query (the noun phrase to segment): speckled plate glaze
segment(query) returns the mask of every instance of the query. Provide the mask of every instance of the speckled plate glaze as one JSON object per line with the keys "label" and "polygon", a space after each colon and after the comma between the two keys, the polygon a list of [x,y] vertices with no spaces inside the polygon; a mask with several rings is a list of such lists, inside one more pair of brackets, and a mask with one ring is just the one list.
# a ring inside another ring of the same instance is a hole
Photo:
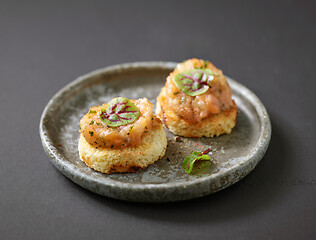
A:
{"label": "speckled plate glaze", "polygon": [[[166,155],[161,159],[147,168],[137,173],[130,173],[106,175],[95,171],[86,166],[79,158],[77,147],[79,136],[79,121],[91,106],[98,105],[110,101],[113,97],[122,96],[134,99],[146,97],[155,105],[156,99],[170,71],[174,68],[176,63],[168,62],[138,62],[107,67],[90,73],[80,77],[60,90],[49,102],[43,112],[40,123],[40,134],[43,146],[53,165],[63,174],[74,182],[87,189],[102,195],[123,200],[145,202],[161,202],[185,200],[200,197],[218,191],[235,183],[250,173],[262,158],[269,144],[271,133],[271,124],[265,108],[259,99],[248,89],[234,80],[227,78],[233,93],[233,97],[239,109],[237,124],[231,134],[213,138],[185,138],[181,137],[179,142],[174,140],[175,136],[166,129],[168,144]],[[202,151],[211,148],[210,154],[212,161],[206,161],[198,164],[192,174],[186,174],[182,168],[182,162],[185,156],[189,155],[193,150]]]}

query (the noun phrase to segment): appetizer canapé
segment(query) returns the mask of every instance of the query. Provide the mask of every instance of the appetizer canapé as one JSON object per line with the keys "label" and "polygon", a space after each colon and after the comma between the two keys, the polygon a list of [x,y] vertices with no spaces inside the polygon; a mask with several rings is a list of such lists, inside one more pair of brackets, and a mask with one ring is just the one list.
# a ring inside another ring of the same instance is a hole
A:
{"label": "appetizer canap\u00e9", "polygon": [[236,124],[237,114],[237,107],[235,103],[232,99],[232,95],[231,90],[222,71],[218,69],[210,62],[194,58],[177,65],[173,72],[171,72],[167,78],[166,83],[157,99],[157,103],[156,114],[164,123],[169,130],[174,134],[186,137],[209,137],[218,136],[222,134],[230,134],[233,128]]}
{"label": "appetizer canap\u00e9", "polygon": [[78,147],[80,158],[90,167],[98,171],[109,174],[115,172],[136,172],[159,159],[165,154],[167,141],[162,122],[152,113],[152,105],[146,98],[135,100],[120,97],[114,99],[108,104],[92,107],[86,115],[80,120],[80,138]]}

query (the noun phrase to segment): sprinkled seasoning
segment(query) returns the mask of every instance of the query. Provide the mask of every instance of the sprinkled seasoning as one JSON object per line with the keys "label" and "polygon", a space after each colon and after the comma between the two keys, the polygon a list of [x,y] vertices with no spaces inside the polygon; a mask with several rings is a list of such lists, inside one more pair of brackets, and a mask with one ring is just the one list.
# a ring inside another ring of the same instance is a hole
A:
{"label": "sprinkled seasoning", "polygon": [[179,136],[175,136],[174,139],[176,142],[182,142],[182,140]]}
{"label": "sprinkled seasoning", "polygon": [[221,153],[225,154],[224,148],[222,146],[221,151]]}
{"label": "sprinkled seasoning", "polygon": [[89,131],[90,136],[92,137],[94,134],[94,132],[93,131]]}

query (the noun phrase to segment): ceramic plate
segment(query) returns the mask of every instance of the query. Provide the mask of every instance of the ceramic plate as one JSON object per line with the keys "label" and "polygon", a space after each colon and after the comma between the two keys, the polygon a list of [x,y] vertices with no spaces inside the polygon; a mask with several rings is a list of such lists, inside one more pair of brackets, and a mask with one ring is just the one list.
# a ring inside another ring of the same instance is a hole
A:
{"label": "ceramic plate", "polygon": [[[78,78],[58,92],[49,102],[43,112],[40,123],[40,134],[43,146],[53,165],[63,174],[74,182],[87,189],[102,195],[122,200],[146,202],[161,202],[185,200],[200,197],[218,191],[235,183],[251,172],[264,155],[269,143],[271,134],[271,124],[265,108],[256,95],[239,83],[227,77],[233,93],[233,97],[239,109],[237,124],[231,134],[213,138],[187,138],[181,137],[180,141],[174,141],[175,136],[166,129],[168,144],[166,155],[161,159],[147,168],[137,173],[130,173],[106,175],[95,171],[86,166],[79,158],[77,147],[79,136],[79,122],[90,107],[110,101],[113,97],[122,96],[134,99],[146,97],[153,103],[155,108],[156,98],[164,84],[167,76],[177,63],[165,62],[138,62],[107,67],[90,73]],[[182,160],[193,151],[202,151],[211,148],[210,156],[212,160],[199,163],[195,168],[192,174],[186,174],[182,168]]]}

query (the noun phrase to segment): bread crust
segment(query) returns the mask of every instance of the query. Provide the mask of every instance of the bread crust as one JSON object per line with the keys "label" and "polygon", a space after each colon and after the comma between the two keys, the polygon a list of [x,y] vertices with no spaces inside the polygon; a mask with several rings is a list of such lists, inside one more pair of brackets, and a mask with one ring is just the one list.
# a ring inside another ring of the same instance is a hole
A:
{"label": "bread crust", "polygon": [[121,149],[97,148],[89,144],[81,133],[80,136],[78,147],[80,159],[88,166],[100,172],[108,174],[114,173],[131,172],[137,172],[142,169],[153,163],[162,157],[165,153],[167,145],[167,140],[166,135],[164,131],[162,123],[157,119],[154,124],[151,132],[145,135],[142,140],[142,144],[137,147],[126,147]]}
{"label": "bread crust", "polygon": [[222,134],[230,134],[232,130],[235,126],[237,121],[237,113],[238,111],[236,103],[233,100],[233,104],[231,108],[214,115],[210,115],[210,116],[200,121],[193,124],[186,121],[176,114],[176,113],[169,109],[166,112],[161,105],[160,107],[159,101],[157,101],[156,108],[156,114],[164,123],[169,130],[176,135],[187,137],[209,137],[218,136]]}

